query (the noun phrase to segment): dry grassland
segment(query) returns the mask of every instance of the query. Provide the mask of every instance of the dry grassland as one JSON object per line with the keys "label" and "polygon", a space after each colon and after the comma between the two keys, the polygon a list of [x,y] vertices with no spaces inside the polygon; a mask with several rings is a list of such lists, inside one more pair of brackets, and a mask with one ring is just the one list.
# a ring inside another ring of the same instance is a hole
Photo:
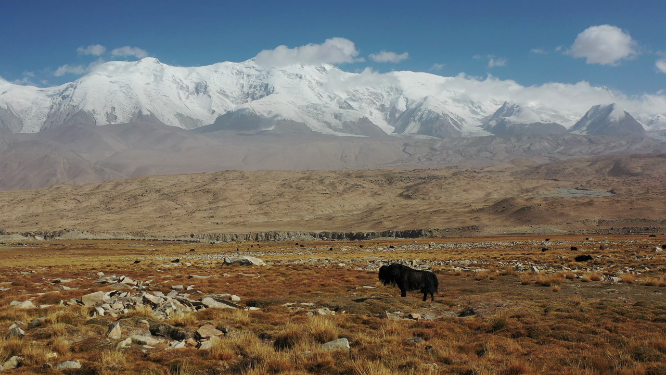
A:
{"label": "dry grassland", "polygon": [[[582,236],[521,236],[429,239],[425,240],[327,241],[220,244],[163,241],[100,241],[6,242],[0,245],[0,364],[15,356],[22,357],[22,367],[5,373],[61,373],[50,367],[69,360],[80,362],[82,368],[62,371],[72,374],[550,374],[666,374],[666,276],[666,257],[652,248],[666,244],[666,235]],[[99,272],[151,282],[145,291],[169,293],[174,285],[192,286],[188,298],[209,294],[230,293],[241,297],[240,306],[254,310],[209,308],[158,319],[150,308],[134,309],[116,316],[91,316],[94,307],[59,305],[92,292],[117,290],[118,285],[96,284]],[[379,285],[376,270],[380,262],[405,261],[417,267],[429,267],[437,274],[441,287],[433,302],[422,302],[416,291],[401,299],[397,288]],[[117,344],[133,333],[146,333],[146,324],[167,323],[189,334],[207,323],[227,333],[205,350],[190,346],[178,349],[167,349],[173,340],[158,336],[159,343],[146,346],[134,342],[120,349]],[[252,255],[267,261],[267,266],[223,266],[224,255]],[[325,351],[321,344],[339,338],[348,338],[350,350]],[[24,321],[25,336],[6,337],[15,321]],[[118,340],[106,337],[112,323],[119,322],[124,333]],[[39,307],[22,309],[9,305],[13,301],[31,301]],[[594,257],[588,262],[574,262],[574,257],[585,253]],[[44,319],[40,326],[26,326],[40,316]],[[187,278],[193,274],[209,278]]]}

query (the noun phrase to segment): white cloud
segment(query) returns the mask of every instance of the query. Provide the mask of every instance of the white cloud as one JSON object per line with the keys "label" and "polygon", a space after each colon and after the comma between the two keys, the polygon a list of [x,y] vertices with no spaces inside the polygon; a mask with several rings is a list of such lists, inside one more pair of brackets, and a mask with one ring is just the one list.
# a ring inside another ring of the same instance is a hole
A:
{"label": "white cloud", "polygon": [[505,67],[507,64],[508,60],[504,58],[498,58],[490,57],[489,60],[488,64],[488,68],[499,67]]}
{"label": "white cloud", "polygon": [[447,64],[442,64],[434,63],[432,67],[431,66],[430,71],[438,71],[442,69]]}
{"label": "white cloud", "polygon": [[81,75],[86,73],[87,72],[87,68],[81,65],[73,66],[74,65],[65,64],[65,65],[58,67],[54,73],[52,74],[55,76],[62,76],[66,74],[72,74]]}
{"label": "white cloud", "polygon": [[408,58],[409,54],[405,52],[401,54],[397,54],[393,52],[383,51],[377,54],[369,54],[370,59],[376,62],[381,63],[398,63]]}
{"label": "white cloud", "polygon": [[541,48],[533,48],[535,49],[531,49],[531,53],[540,54],[548,54],[548,52]]}
{"label": "white cloud", "polygon": [[488,59],[487,69],[488,68],[499,67],[503,67],[507,66],[508,60],[508,59],[500,57],[496,57],[496,56],[492,54],[484,55],[477,54],[472,57],[477,60]]}
{"label": "white cloud", "polygon": [[105,53],[106,49],[105,47],[99,44],[95,44],[97,45],[90,45],[86,47],[81,47],[77,48],[77,53],[81,55],[89,55],[100,56]]}
{"label": "white cloud", "polygon": [[124,57],[129,56],[133,56],[140,59],[143,58],[148,57],[148,53],[144,50],[137,47],[124,46],[124,47],[117,48],[112,50],[111,53],[114,56],[120,56]]}
{"label": "white cloud", "polygon": [[55,72],[53,72],[53,76],[62,76],[66,74],[82,75],[90,72],[96,67],[101,64],[105,62],[103,58],[99,58],[99,59],[91,63],[86,66],[80,65],[75,65],[77,66],[66,64],[57,68]]}
{"label": "white cloud", "polygon": [[359,52],[356,48],[354,43],[348,39],[335,37],[327,40],[321,44],[309,44],[291,49],[283,45],[279,46],[272,50],[263,50],[254,58],[256,63],[261,66],[268,67],[281,67],[296,64],[310,65],[350,63],[357,61],[363,61],[363,59],[357,59]]}
{"label": "white cloud", "polygon": [[662,59],[657,60],[655,64],[659,71],[666,74],[666,58],[662,58]]}
{"label": "white cloud", "polygon": [[586,58],[586,64],[618,65],[621,59],[631,59],[637,55],[635,48],[637,44],[628,33],[615,26],[609,25],[600,25],[590,27],[579,34],[570,49],[565,52],[567,54],[577,58]]}

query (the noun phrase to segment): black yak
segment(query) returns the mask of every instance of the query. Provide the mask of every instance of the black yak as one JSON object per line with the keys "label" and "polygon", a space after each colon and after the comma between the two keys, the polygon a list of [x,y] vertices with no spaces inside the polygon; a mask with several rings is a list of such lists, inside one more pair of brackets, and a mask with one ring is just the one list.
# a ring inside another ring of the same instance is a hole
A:
{"label": "black yak", "polygon": [[438,280],[435,274],[429,271],[415,270],[405,265],[395,264],[382,266],[379,270],[379,280],[385,285],[396,285],[400,288],[402,297],[406,297],[406,291],[418,290],[424,294],[423,301],[426,301],[429,293],[433,302],[434,300],[434,295],[438,290]]}

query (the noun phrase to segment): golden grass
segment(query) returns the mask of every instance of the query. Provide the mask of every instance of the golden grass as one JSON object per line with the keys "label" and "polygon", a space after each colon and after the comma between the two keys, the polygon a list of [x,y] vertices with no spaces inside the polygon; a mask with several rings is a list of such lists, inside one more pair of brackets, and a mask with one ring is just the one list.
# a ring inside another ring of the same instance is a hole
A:
{"label": "golden grass", "polygon": [[[181,349],[177,350],[130,348],[118,352],[105,336],[112,317],[89,318],[90,308],[53,306],[45,309],[20,310],[8,306],[8,297],[0,297],[0,330],[19,320],[29,323],[35,317],[46,317],[44,326],[26,329],[26,338],[0,339],[0,362],[15,354],[29,357],[25,372],[38,372],[41,365],[70,359],[83,361],[96,373],[197,374],[204,373],[285,374],[328,373],[355,374],[531,374],[556,372],[560,374],[658,374],[660,364],[666,361],[666,340],[662,337],[666,306],[652,288],[644,288],[646,280],[656,286],[666,280],[657,269],[666,265],[662,258],[655,258],[640,282],[614,287],[611,282],[595,283],[594,272],[583,273],[584,281],[573,272],[516,272],[514,267],[488,265],[483,273],[463,272],[459,278],[452,272],[439,270],[440,290],[433,301],[422,302],[416,291],[401,299],[398,288],[379,285],[376,273],[338,266],[292,265],[247,268],[197,264],[187,268],[166,268],[158,274],[146,261],[127,272],[125,263],[110,260],[79,268],[55,267],[16,283],[32,291],[21,294],[22,301],[49,285],[31,285],[69,273],[77,274],[80,289],[74,297],[103,287],[92,285],[98,271],[126,275],[138,280],[154,279],[154,287],[166,292],[169,284],[188,284],[187,274],[232,275],[191,282],[204,293],[232,293],[242,296],[242,303],[260,307],[259,311],[212,309],[172,315],[166,322],[191,333],[204,323],[231,330],[228,335],[212,341],[212,350]],[[398,251],[397,246],[414,244],[414,240],[389,242],[396,245],[396,251],[371,254],[394,259],[472,260],[489,261],[547,262],[554,268],[573,266],[559,257],[556,249],[543,254],[513,244],[504,248],[461,251],[438,250]],[[378,241],[366,241],[363,250],[330,251],[320,243],[306,243],[307,248],[321,247],[326,256],[351,262]],[[613,245],[613,260],[619,269],[639,265],[625,244]],[[141,307],[120,317],[125,335],[140,318],[154,319],[151,308]],[[337,310],[334,316],[306,315],[315,306],[292,312],[282,304],[307,302]],[[351,352],[324,353],[320,344],[341,337],[350,339]],[[163,243],[159,256],[179,255],[193,244]],[[292,244],[264,243],[261,249],[284,250],[285,258],[298,259]],[[419,320],[386,319],[386,312],[400,311],[403,317],[413,313],[432,316]],[[210,245],[218,254],[250,245]],[[468,305],[476,311],[476,316],[456,317]],[[348,242],[344,245],[357,250],[359,243]],[[261,277],[246,277],[237,273],[256,274]],[[198,253],[205,244],[196,244]],[[604,269],[604,275],[617,274]]]}

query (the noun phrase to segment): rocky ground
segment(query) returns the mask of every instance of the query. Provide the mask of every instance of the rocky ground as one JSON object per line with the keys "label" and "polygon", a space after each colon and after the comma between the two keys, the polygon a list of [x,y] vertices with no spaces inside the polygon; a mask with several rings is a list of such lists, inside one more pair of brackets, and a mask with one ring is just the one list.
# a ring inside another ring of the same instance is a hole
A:
{"label": "rocky ground", "polygon": [[[304,241],[223,243],[168,241],[4,241],[0,246],[3,261],[0,274],[0,361],[5,371],[27,373],[322,373],[377,374],[408,373],[612,373],[655,374],[666,359],[663,290],[666,285],[666,258],[662,249],[666,239],[663,233],[626,234],[480,237],[432,239],[378,239],[366,241]],[[441,282],[434,302],[422,302],[416,291],[401,299],[397,288],[380,285],[377,279],[377,268],[392,261],[434,271]]]}

